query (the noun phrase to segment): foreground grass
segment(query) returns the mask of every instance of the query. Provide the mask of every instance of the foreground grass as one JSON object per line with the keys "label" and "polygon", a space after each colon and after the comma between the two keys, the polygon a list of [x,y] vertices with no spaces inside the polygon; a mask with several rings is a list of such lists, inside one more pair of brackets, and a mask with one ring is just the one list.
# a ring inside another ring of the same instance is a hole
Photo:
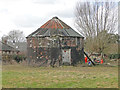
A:
{"label": "foreground grass", "polygon": [[38,68],[25,66],[17,65],[5,65],[4,67],[3,65],[2,78],[2,82],[3,88],[118,88],[118,67],[74,67],[70,66],[64,67],[58,67],[54,68],[50,67],[40,67]]}

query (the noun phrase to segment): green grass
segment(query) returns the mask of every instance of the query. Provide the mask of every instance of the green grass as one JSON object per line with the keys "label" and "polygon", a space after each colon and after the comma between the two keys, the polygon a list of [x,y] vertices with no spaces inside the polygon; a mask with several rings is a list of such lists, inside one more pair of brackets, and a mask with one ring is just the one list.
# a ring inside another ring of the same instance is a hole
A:
{"label": "green grass", "polygon": [[70,66],[58,67],[53,68],[51,67],[36,67],[38,68],[25,66],[17,65],[5,65],[4,67],[3,65],[2,78],[2,87],[5,88],[118,88],[118,67],[102,67],[104,66],[98,67],[100,66],[94,67],[74,67]]}

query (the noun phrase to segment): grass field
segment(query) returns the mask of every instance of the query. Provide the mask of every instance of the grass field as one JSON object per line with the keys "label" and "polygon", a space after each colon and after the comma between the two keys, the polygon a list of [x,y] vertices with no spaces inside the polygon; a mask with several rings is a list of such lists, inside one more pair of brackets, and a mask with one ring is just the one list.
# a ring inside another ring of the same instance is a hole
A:
{"label": "grass field", "polygon": [[101,66],[93,67],[75,67],[71,66],[57,67],[54,68],[50,67],[36,67],[38,68],[25,66],[17,65],[5,65],[1,68],[3,68],[2,75],[2,87],[5,88],[118,88],[118,67],[105,67]]}

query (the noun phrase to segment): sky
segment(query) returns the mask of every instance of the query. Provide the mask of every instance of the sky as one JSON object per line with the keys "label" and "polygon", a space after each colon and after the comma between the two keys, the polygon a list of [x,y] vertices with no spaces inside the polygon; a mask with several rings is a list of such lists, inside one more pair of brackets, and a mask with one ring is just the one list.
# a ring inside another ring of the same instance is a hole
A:
{"label": "sky", "polygon": [[34,31],[36,30],[50,19],[55,16],[56,16],[70,26],[75,30],[77,29],[75,28],[74,23],[75,17],[74,12],[76,3],[80,1],[82,2],[85,0],[0,0],[0,37],[4,36],[2,35],[7,35],[9,31],[14,30],[22,30],[25,35],[26,36],[30,34]]}

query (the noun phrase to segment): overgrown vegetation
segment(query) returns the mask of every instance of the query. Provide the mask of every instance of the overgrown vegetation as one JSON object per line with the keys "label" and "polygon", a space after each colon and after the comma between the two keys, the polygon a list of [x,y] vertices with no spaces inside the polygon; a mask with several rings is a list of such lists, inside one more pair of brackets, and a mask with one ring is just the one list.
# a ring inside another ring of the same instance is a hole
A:
{"label": "overgrown vegetation", "polygon": [[18,63],[21,61],[26,60],[26,56],[24,55],[13,55],[13,59]]}
{"label": "overgrown vegetation", "polygon": [[76,67],[68,66],[52,68],[53,67],[38,67],[38,68],[26,66],[16,65],[5,65],[4,67],[3,65],[2,78],[2,82],[3,88],[118,88],[118,67],[102,67],[98,66],[94,67]]}
{"label": "overgrown vegetation", "polygon": [[109,54],[108,58],[109,56],[109,59],[120,59],[120,54]]}
{"label": "overgrown vegetation", "polygon": [[115,48],[113,44],[119,45],[118,44],[119,40],[118,39],[119,35],[118,34],[114,34],[118,31],[117,22],[118,24],[118,19],[117,6],[115,2],[99,2],[93,1],[95,2],[79,2],[76,4],[75,17],[76,15],[75,24],[77,29],[85,38],[85,50],[89,53],[93,53],[93,52],[102,54],[106,54],[111,53],[113,54],[118,52],[118,46],[116,47]]}

